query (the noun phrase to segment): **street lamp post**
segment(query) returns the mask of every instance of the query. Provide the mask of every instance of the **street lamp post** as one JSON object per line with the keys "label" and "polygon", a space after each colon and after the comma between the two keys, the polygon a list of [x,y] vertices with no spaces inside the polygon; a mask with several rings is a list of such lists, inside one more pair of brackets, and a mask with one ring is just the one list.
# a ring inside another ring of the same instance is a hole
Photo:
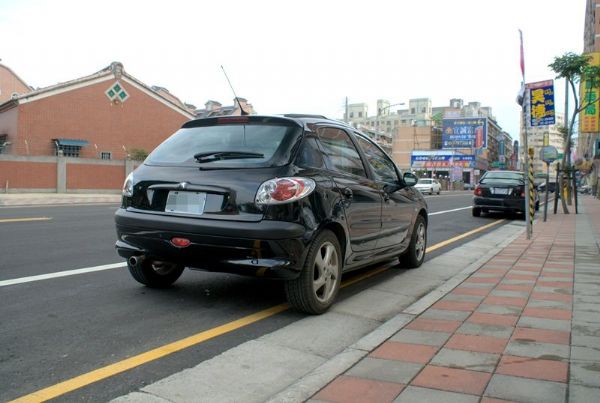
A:
{"label": "street lamp post", "polygon": [[397,103],[388,105],[382,108],[378,108],[377,119],[377,131],[381,130],[380,129],[379,127],[380,123],[380,117],[383,116],[384,111],[385,111],[394,106],[398,106],[405,105],[405,103],[403,102],[401,103]]}

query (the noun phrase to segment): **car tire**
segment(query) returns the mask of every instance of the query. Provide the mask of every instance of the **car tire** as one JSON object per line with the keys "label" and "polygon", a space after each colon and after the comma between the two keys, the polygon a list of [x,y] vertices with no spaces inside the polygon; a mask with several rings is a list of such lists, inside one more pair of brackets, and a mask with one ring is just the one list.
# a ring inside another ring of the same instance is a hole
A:
{"label": "car tire", "polygon": [[413,229],[409,246],[405,253],[400,256],[400,261],[402,266],[408,268],[417,268],[421,266],[424,260],[425,256],[427,240],[427,226],[422,215],[418,215]]}
{"label": "car tire", "polygon": [[540,205],[540,203],[538,199],[535,204],[535,211],[539,211]]}
{"label": "car tire", "polygon": [[284,282],[288,302],[294,309],[310,314],[320,314],[326,311],[333,303],[340,289],[342,270],[342,262],[341,249],[337,238],[330,230],[323,230],[314,240],[309,248],[302,270],[298,278]]}
{"label": "car tire", "polygon": [[437,194],[438,195],[440,195],[441,191],[441,189],[438,189]]}
{"label": "car tire", "polygon": [[481,210],[478,208],[472,208],[472,216],[475,217],[480,217],[481,213]]}
{"label": "car tire", "polygon": [[130,273],[134,279],[140,283],[152,288],[166,288],[172,285],[181,275],[185,266],[172,263],[164,262],[159,262],[147,259],[143,259],[139,264],[133,265],[129,262],[126,262]]}

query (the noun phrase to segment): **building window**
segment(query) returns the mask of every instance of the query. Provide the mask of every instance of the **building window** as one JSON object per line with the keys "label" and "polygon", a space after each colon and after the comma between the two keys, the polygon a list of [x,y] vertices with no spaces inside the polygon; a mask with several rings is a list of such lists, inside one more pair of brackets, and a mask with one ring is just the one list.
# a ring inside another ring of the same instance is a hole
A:
{"label": "building window", "polygon": [[411,108],[411,114],[413,114],[414,115],[416,111],[415,108]]}
{"label": "building window", "polygon": [[111,152],[101,152],[101,159],[104,160],[110,160],[112,155],[111,156]]}
{"label": "building window", "polygon": [[353,118],[354,117],[354,113],[352,112],[350,112],[350,118]]}
{"label": "building window", "polygon": [[7,146],[10,144],[7,140],[8,135],[6,134],[1,134],[0,137],[0,154],[2,154]]}
{"label": "building window", "polygon": [[62,145],[62,144],[58,146],[57,151],[60,150],[63,152],[63,156],[68,157],[79,157],[80,155],[81,146],[67,145]]}
{"label": "building window", "polygon": [[358,112],[358,117],[361,118],[363,117],[363,113],[362,112]]}

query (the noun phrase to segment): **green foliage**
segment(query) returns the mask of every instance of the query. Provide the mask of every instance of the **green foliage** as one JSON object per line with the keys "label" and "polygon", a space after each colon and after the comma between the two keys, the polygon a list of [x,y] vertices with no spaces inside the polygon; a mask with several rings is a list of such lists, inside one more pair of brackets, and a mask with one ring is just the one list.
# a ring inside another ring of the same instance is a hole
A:
{"label": "green foliage", "polygon": [[591,59],[591,57],[587,55],[579,55],[569,52],[559,57],[555,57],[554,62],[548,66],[557,74],[557,78],[565,78],[570,81],[576,83],[580,80],[585,73]]}
{"label": "green foliage", "polygon": [[145,160],[149,154],[146,150],[142,149],[135,148],[130,150],[130,157],[132,160],[141,161]]}

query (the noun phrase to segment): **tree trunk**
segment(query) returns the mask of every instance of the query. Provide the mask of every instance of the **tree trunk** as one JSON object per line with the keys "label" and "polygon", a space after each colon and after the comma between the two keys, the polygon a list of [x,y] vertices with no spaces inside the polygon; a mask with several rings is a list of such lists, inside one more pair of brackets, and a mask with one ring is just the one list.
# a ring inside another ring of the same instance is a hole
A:
{"label": "tree trunk", "polygon": [[567,186],[570,181],[566,180],[566,184],[565,181],[564,172],[561,172],[559,179],[558,187],[556,192],[555,197],[559,197],[560,195],[561,204],[563,209],[563,213],[565,214],[569,214],[569,212],[565,198],[566,198],[566,191],[565,186]]}

